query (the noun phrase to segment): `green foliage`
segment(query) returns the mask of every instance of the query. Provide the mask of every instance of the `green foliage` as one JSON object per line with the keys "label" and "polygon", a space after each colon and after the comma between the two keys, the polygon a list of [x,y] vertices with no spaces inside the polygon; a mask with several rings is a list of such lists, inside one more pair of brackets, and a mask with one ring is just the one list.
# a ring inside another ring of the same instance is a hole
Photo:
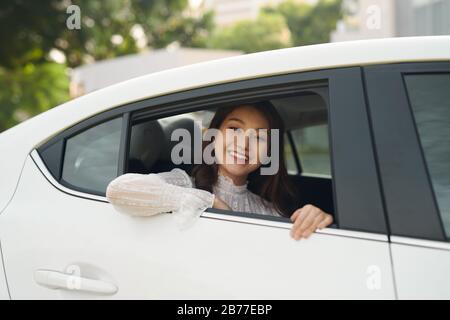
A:
{"label": "green foliage", "polygon": [[[106,59],[137,52],[140,47],[131,31],[138,26],[142,27],[147,46],[159,49],[177,41],[182,46],[241,50],[247,53],[329,41],[329,35],[342,15],[341,10],[341,0],[321,0],[313,6],[289,0],[274,7],[264,8],[256,20],[242,21],[227,27],[213,29],[213,14],[209,12],[197,17],[186,15],[187,0],[109,0],[103,1],[81,0],[47,0],[43,1],[23,0],[0,0],[0,132],[25,118],[46,110],[69,99],[67,68],[73,68],[92,61]],[[81,30],[69,30],[66,26],[66,19],[70,16],[65,12],[69,4],[79,5],[81,12]],[[53,49],[57,49],[64,54],[66,60],[65,64],[56,64],[49,59],[49,52]]]}
{"label": "green foliage", "polygon": [[216,29],[207,43],[208,47],[213,48],[241,50],[248,53],[294,46],[306,45],[329,42],[331,33],[336,27],[336,22],[342,18],[342,0],[320,0],[314,5],[288,0],[276,6],[264,7],[256,20],[251,20],[241,21],[221,29]]}
{"label": "green foliage", "polygon": [[[184,15],[188,0],[111,0],[103,1],[81,0],[47,0],[43,1],[23,0],[1,0],[0,6],[0,132],[26,118],[48,109],[69,99],[69,87],[67,73],[67,68],[73,68],[89,62],[105,59],[138,52],[138,45],[131,32],[136,25],[141,25],[144,31],[147,45],[156,48],[164,47],[175,41],[184,46],[205,46],[205,40],[212,25],[212,13],[196,18]],[[69,30],[66,25],[66,19],[70,16],[66,11],[70,4],[78,5],[81,12],[81,29]],[[53,49],[57,49],[64,54],[67,62],[63,65],[56,64],[49,59],[49,52]],[[113,42],[113,38],[120,40]]]}
{"label": "green foliage", "polygon": [[284,19],[282,16],[276,13],[261,13],[255,21],[249,20],[245,20],[224,28],[215,30],[208,41],[207,46],[211,48],[229,49],[240,50],[249,53],[282,48],[290,46],[290,34]]}
{"label": "green foliage", "polygon": [[[111,0],[103,1],[81,0],[73,0],[72,3],[80,7],[81,15],[81,29],[77,30],[69,30],[66,26],[65,21],[60,27],[62,32],[55,41],[54,46],[65,54],[67,61],[68,67],[76,67],[88,62],[106,59],[128,54],[135,53],[138,51],[135,41],[131,35],[130,31],[133,25],[134,16],[130,8],[130,1],[126,0]],[[114,44],[111,40],[114,35],[120,36],[123,41],[119,44]],[[65,18],[70,16],[63,12]]]}
{"label": "green foliage", "polygon": [[[184,11],[187,5],[187,0],[113,0],[103,1],[81,0],[73,0],[72,3],[80,6],[82,17],[81,30],[69,30],[64,27],[61,36],[55,43],[55,47],[65,53],[69,67],[75,67],[90,61],[101,60],[138,52],[136,40],[132,35],[132,29],[137,25],[141,26],[148,46],[155,48],[162,48],[175,41],[184,46],[200,46],[203,40],[201,35],[206,36],[212,25],[212,15],[209,13],[197,18],[185,16]],[[113,44],[111,40],[113,36],[119,36],[123,41],[119,44]]]}
{"label": "green foliage", "polygon": [[330,33],[336,28],[336,24],[342,17],[342,0],[319,0],[316,5],[311,5],[288,0],[280,4],[276,7],[267,7],[262,10],[266,13],[275,13],[280,14],[284,17],[290,31],[292,39],[292,44],[295,46],[307,45],[330,42]]}
{"label": "green foliage", "polygon": [[182,46],[189,47],[194,47],[203,46],[213,26],[213,14],[208,12],[197,18],[190,17],[185,15],[184,10],[188,4],[188,0],[134,0],[131,7],[135,17],[135,23],[139,24],[143,27],[148,43],[154,48],[160,48],[165,47],[169,44],[176,41]]}
{"label": "green foliage", "polygon": [[27,63],[31,62],[36,63],[44,61],[49,50],[54,46],[54,42],[61,33],[62,26],[65,26],[65,17],[57,7],[62,4],[62,0],[42,1],[25,1],[3,0],[0,3],[0,66],[8,68],[13,68],[20,67]]}
{"label": "green foliage", "polygon": [[8,128],[29,117],[47,110],[54,106],[66,101],[69,97],[68,91],[69,83],[66,70],[66,66],[60,64],[47,62],[39,64],[29,63],[20,68],[11,69],[7,69],[0,67],[0,132]]}

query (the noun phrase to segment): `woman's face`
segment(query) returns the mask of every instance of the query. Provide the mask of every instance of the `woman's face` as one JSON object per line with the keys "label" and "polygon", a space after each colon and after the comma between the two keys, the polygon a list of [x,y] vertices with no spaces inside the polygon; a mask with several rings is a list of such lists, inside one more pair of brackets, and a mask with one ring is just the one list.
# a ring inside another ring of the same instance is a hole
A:
{"label": "woman's face", "polygon": [[[246,106],[244,105],[233,110],[225,119],[222,123],[219,129],[222,134],[216,138],[214,146],[215,153],[219,166],[219,170],[231,177],[235,181],[243,181],[247,178],[248,174],[258,169],[261,165],[261,156],[267,154],[268,144],[268,134],[269,124],[267,120],[259,110],[252,106]],[[264,131],[268,132],[265,135]]]}

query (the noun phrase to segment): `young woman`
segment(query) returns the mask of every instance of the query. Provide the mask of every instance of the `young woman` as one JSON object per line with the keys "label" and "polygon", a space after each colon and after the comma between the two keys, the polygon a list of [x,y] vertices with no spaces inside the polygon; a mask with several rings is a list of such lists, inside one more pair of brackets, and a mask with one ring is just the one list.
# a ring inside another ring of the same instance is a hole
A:
{"label": "young woman", "polygon": [[[190,212],[198,216],[205,210],[212,207],[219,209],[256,213],[268,215],[289,217],[293,223],[290,235],[295,239],[307,238],[315,231],[329,226],[333,221],[332,216],[311,204],[298,208],[301,202],[297,197],[297,193],[289,182],[284,157],[284,127],[282,121],[275,108],[268,101],[259,103],[240,105],[218,109],[210,125],[210,129],[217,129],[222,134],[212,141],[214,156],[219,160],[212,164],[203,163],[194,167],[191,177],[182,169],[175,169],[169,172],[145,175],[141,174],[126,174],[115,179],[108,185],[106,196],[118,211],[128,214],[146,216],[166,212]],[[262,174],[262,155],[271,150],[271,133],[273,129],[279,130],[277,137],[279,166],[276,174],[268,175]],[[230,129],[238,135],[244,135],[243,139],[226,139]],[[269,135],[264,135],[260,129],[266,129]],[[257,144],[256,152],[251,152],[253,145]],[[246,134],[255,131],[256,135]]]}

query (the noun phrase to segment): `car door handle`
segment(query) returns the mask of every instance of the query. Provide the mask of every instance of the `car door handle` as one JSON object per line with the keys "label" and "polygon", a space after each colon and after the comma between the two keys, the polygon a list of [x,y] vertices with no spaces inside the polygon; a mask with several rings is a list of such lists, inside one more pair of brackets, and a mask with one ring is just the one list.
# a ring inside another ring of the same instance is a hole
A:
{"label": "car door handle", "polygon": [[81,291],[105,295],[111,295],[115,294],[118,290],[117,286],[112,283],[100,280],[96,280],[82,277],[76,275],[65,273],[59,271],[47,270],[36,270],[34,274],[34,278],[37,284],[47,287],[51,289],[57,289]]}

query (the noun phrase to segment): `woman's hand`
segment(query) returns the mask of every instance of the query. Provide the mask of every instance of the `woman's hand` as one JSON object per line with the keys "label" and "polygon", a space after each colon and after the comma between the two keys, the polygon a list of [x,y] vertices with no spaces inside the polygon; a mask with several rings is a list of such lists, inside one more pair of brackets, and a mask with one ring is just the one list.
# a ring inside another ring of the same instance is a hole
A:
{"label": "woman's hand", "polygon": [[295,240],[299,240],[302,238],[307,238],[318,229],[322,229],[328,226],[333,223],[333,218],[331,215],[324,212],[320,209],[312,205],[306,205],[294,212],[290,219],[294,224],[291,230],[291,235]]}
{"label": "woman's hand", "polygon": [[216,196],[214,199],[213,208],[217,209],[226,210],[231,210],[231,208],[223,201]]}

